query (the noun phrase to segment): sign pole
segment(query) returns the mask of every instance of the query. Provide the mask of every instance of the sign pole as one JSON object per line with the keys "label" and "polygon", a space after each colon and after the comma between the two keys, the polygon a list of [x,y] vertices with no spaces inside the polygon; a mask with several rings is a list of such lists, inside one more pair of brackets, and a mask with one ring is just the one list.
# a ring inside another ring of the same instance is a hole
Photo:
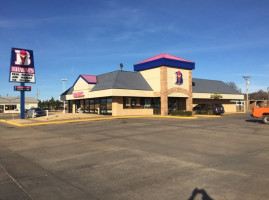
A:
{"label": "sign pole", "polygon": [[[25,91],[20,91],[20,105],[21,115],[21,119],[24,119],[25,117]],[[25,83],[21,83],[21,86],[25,86]]]}

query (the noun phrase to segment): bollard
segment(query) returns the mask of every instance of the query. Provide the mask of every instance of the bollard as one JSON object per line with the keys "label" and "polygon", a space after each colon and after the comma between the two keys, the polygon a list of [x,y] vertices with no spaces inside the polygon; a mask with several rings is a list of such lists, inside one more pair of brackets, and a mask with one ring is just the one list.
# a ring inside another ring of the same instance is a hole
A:
{"label": "bollard", "polygon": [[47,121],[48,119],[48,110],[46,110],[46,111]]}

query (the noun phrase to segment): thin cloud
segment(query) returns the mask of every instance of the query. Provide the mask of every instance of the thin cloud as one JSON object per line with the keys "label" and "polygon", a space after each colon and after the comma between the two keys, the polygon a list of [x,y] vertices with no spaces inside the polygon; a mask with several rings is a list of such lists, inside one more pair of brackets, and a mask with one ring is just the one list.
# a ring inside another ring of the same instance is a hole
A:
{"label": "thin cloud", "polygon": [[52,17],[42,18],[38,18],[18,19],[10,19],[0,20],[0,28],[8,28],[33,27],[37,26],[42,25],[45,23],[62,23],[63,20],[70,21],[66,19],[73,19],[74,21],[74,17],[72,16],[67,16],[69,17],[63,16],[59,17]]}

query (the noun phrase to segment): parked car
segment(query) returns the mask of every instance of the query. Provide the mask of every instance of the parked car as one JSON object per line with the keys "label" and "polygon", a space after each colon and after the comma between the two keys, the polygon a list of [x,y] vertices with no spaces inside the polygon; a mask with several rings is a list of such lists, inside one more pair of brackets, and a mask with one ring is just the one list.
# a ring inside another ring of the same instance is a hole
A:
{"label": "parked car", "polygon": [[207,104],[199,104],[194,107],[193,110],[196,114],[209,114],[222,115],[225,111],[223,105],[219,103],[209,104],[209,103]]}
{"label": "parked car", "polygon": [[46,112],[40,108],[30,108],[27,112],[27,118],[37,117],[42,116],[46,116]]}

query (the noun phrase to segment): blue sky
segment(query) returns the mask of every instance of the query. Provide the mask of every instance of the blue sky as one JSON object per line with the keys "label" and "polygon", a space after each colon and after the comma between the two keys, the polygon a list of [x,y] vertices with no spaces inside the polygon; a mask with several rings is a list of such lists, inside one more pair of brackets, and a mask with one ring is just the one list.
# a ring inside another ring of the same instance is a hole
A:
{"label": "blue sky", "polygon": [[124,70],[133,71],[133,64],[137,63],[148,58],[164,52],[179,57],[196,62],[196,68],[193,72],[193,77],[218,80],[225,82],[235,82],[245,93],[245,81],[241,76],[246,75],[250,76],[249,92],[254,92],[260,89],[265,90],[269,87],[269,0],[263,0],[256,1],[250,0],[139,0],[135,1],[117,0],[108,1],[84,0],[50,0],[46,1],[36,0],[0,0],[0,96],[20,96],[19,92],[13,91],[13,86],[20,84],[9,82],[10,59],[12,47],[34,50],[36,78],[36,84],[26,84],[32,86],[32,92],[26,92],[26,96],[36,97],[37,88],[40,92],[39,97],[43,101],[52,97],[58,99],[63,90],[62,77],[67,79],[66,88],[71,87],[80,74],[87,74],[96,75],[120,69],[119,64],[124,63]]}

